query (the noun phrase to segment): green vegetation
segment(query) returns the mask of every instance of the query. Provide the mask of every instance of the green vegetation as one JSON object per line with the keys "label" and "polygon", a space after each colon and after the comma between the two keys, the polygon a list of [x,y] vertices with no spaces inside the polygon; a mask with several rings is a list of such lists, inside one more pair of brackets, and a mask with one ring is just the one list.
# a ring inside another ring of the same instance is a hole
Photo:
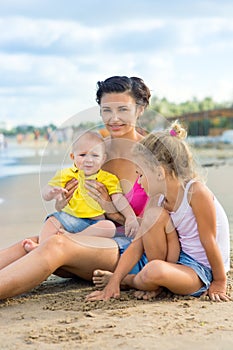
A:
{"label": "green vegetation", "polygon": [[41,136],[45,136],[47,134],[47,130],[50,128],[52,131],[57,129],[57,127],[53,124],[48,124],[50,125],[40,127],[36,127],[32,125],[19,125],[15,127],[10,130],[0,129],[0,132],[4,133],[7,136],[14,136],[18,134],[20,134],[24,135],[33,133],[36,131],[38,131]]}
{"label": "green vegetation", "polygon": [[[145,130],[151,131],[155,128],[160,126],[159,123],[162,126],[163,121],[172,118],[176,117],[178,118],[188,114],[197,113],[205,111],[215,110],[216,111],[222,109],[228,108],[232,108],[233,104],[228,102],[220,103],[215,102],[211,97],[207,97],[202,100],[198,100],[197,98],[194,98],[190,101],[183,102],[178,104],[173,102],[168,101],[166,98],[159,99],[157,96],[152,97],[150,109],[144,114],[142,125]],[[231,118],[228,117],[218,116],[216,112],[216,117],[209,119],[207,113],[202,120],[196,119],[198,120],[190,121],[185,123],[187,127],[189,135],[195,136],[200,135],[209,135],[210,129],[233,129],[233,114]]]}
{"label": "green vegetation", "polygon": [[178,104],[169,101],[165,98],[160,99],[155,96],[153,96],[151,102],[151,109],[161,114],[166,117],[169,117],[180,116],[184,114],[204,111],[223,108],[228,108],[232,107],[232,103],[218,103],[214,101],[211,97],[206,97],[202,100],[198,100],[198,99],[194,97],[190,102],[189,100]]}

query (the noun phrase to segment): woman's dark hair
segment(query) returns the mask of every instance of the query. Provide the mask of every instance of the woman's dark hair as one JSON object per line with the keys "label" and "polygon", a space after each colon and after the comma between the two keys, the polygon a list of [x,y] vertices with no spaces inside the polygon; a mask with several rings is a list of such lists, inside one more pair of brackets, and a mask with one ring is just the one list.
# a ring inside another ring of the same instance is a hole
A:
{"label": "woman's dark hair", "polygon": [[141,78],[136,77],[118,76],[114,76],[102,81],[98,81],[97,83],[96,102],[100,105],[103,94],[116,93],[122,93],[127,92],[136,100],[136,104],[144,106],[146,108],[149,104],[149,99],[151,95],[149,89]]}

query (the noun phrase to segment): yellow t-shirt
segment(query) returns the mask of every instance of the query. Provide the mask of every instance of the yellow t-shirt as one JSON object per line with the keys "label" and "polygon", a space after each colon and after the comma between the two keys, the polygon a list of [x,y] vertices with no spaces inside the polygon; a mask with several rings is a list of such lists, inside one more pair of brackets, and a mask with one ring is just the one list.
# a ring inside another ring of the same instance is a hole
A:
{"label": "yellow t-shirt", "polygon": [[86,190],[84,186],[85,179],[94,179],[101,183],[105,185],[108,191],[109,195],[117,193],[122,193],[122,191],[119,180],[116,176],[112,174],[101,169],[96,174],[86,177],[85,176],[83,171],[73,166],[74,167],[58,170],[54,177],[47,183],[51,186],[58,186],[64,188],[67,182],[73,178],[76,178],[78,181],[78,187],[75,191],[69,203],[61,210],[71,215],[81,218],[92,218],[101,215],[105,212],[95,200],[88,195]]}

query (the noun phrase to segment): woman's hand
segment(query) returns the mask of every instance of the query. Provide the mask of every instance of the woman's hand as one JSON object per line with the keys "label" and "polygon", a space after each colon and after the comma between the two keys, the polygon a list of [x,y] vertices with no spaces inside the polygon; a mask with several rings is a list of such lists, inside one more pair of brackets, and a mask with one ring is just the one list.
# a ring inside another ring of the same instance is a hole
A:
{"label": "woman's hand", "polygon": [[111,198],[108,193],[107,189],[104,184],[101,183],[95,180],[86,180],[85,183],[85,188],[87,189],[88,193],[93,199],[97,201],[103,210],[105,210],[106,213],[116,213],[116,209],[112,202]]}
{"label": "woman's hand", "polygon": [[101,207],[105,212],[106,217],[111,220],[120,224],[120,225],[124,225],[125,220],[124,216],[120,213],[118,212],[113,203],[111,198],[108,193],[107,189],[104,184],[101,183],[95,180],[86,180],[85,183],[85,188],[87,189],[88,193],[93,199],[97,201]]}
{"label": "woman's hand", "polygon": [[67,182],[65,187],[66,193],[63,193],[61,197],[61,198],[56,200],[55,207],[57,211],[60,211],[65,207],[72,197],[75,190],[77,189],[78,185],[78,180],[74,178]]}

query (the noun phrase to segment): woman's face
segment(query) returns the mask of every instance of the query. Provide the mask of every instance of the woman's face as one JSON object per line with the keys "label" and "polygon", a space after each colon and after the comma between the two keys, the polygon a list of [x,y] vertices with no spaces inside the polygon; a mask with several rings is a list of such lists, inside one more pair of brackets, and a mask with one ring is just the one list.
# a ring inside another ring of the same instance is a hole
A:
{"label": "woman's face", "polygon": [[135,101],[129,94],[125,92],[126,93],[112,93],[104,94],[101,100],[100,109],[102,118],[106,128],[109,132],[112,137],[121,137],[135,130],[135,127],[138,116],[143,112],[143,107],[136,105]]}

